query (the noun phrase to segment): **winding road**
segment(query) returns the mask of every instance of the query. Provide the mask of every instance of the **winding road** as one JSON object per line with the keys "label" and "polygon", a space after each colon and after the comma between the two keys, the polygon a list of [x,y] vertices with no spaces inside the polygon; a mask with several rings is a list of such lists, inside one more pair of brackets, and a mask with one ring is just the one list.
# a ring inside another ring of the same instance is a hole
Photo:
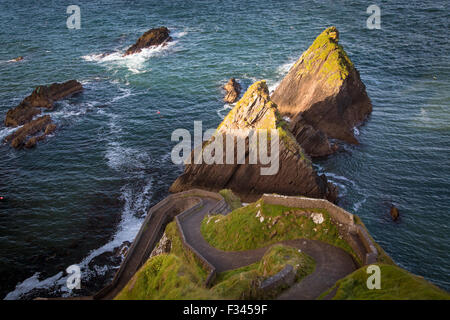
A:
{"label": "winding road", "polygon": [[[78,299],[113,299],[125,286],[148,258],[159,240],[168,222],[172,221],[175,216],[184,217],[179,220],[178,225],[185,237],[185,241],[213,266],[218,273],[242,267],[259,261],[263,256],[270,246],[244,251],[223,251],[211,246],[203,237],[200,230],[202,220],[208,213],[228,213],[229,209],[220,194],[194,189],[188,191],[170,195],[150,209],[148,214],[126,257],[122,263],[111,284],[103,289],[95,295],[90,297],[78,297]],[[296,283],[280,295],[278,299],[315,299],[322,293],[333,286],[335,282],[352,272],[357,268],[351,256],[342,249],[320,241],[305,239],[283,241],[279,243],[299,249],[313,258],[317,264],[315,270],[300,282]]]}

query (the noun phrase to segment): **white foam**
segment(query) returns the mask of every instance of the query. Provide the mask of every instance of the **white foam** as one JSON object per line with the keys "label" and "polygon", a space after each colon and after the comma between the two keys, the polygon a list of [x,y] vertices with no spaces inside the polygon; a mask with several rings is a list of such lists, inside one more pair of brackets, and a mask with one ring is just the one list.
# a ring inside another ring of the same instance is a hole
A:
{"label": "white foam", "polygon": [[24,294],[25,294],[34,289],[48,288],[58,284],[58,282],[61,278],[64,273],[60,272],[53,276],[48,278],[41,281],[39,279],[39,273],[35,273],[34,275],[20,283],[16,285],[15,290],[7,294],[4,300],[16,300],[20,298]]}
{"label": "white foam", "polygon": [[14,131],[19,128],[21,127],[15,127],[13,128],[7,127],[0,129],[0,142]]}
{"label": "white foam", "polygon": [[357,213],[361,206],[366,202],[367,198],[366,196],[365,198],[357,202],[353,205],[353,209],[354,213]]}
{"label": "white foam", "polygon": [[83,56],[82,57],[85,61],[96,62],[102,64],[109,65],[115,67],[126,67],[130,71],[135,74],[151,71],[151,69],[145,69],[145,62],[152,57],[160,55],[167,51],[172,50],[177,43],[177,41],[171,41],[159,46],[148,48],[144,48],[141,52],[125,56],[123,56],[125,49],[122,49],[118,51],[108,54],[101,53],[101,54],[96,53]]}
{"label": "white foam", "polygon": [[284,77],[289,71],[296,61],[291,61],[286,63],[281,65],[282,66],[277,67],[276,72],[277,76],[275,78],[279,80],[271,81],[268,80],[268,88],[270,93],[272,93],[278,86],[281,82]]}
{"label": "white foam", "polygon": [[224,113],[228,110],[232,109],[235,105],[236,104],[224,104],[224,106],[220,109],[216,111],[218,115],[221,119],[224,119],[227,113]]}

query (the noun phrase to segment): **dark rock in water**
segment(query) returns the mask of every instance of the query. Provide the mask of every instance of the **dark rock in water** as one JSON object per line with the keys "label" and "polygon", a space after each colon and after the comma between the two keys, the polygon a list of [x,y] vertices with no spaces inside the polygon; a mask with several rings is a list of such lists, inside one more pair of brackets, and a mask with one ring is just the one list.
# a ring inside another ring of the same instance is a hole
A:
{"label": "dark rock in water", "polygon": [[[314,136],[311,140],[319,140],[319,149],[312,148],[311,155],[316,156],[327,155],[335,149],[323,142],[328,137],[354,144],[359,144],[354,135],[353,128],[365,120],[372,110],[372,104],[366,92],[365,86],[361,80],[358,72],[342,47],[338,44],[339,38],[338,30],[333,26],[324,31],[302,55],[272,94],[272,100],[278,105],[280,113],[291,118],[290,128],[295,136],[301,139],[300,144],[305,143],[307,150],[310,144],[305,137],[308,131]],[[310,126],[305,129],[306,124]]]}
{"label": "dark rock in water", "polygon": [[[29,122],[5,138],[5,142],[10,142],[12,147],[17,148],[25,147],[30,148],[35,146],[37,142],[43,140],[47,134],[45,132],[50,132],[55,125],[53,124],[50,115],[45,115]],[[40,135],[36,134],[43,133]]]}
{"label": "dark rock in water", "polygon": [[163,27],[151,29],[143,34],[137,41],[137,42],[127,49],[124,55],[125,56],[132,54],[141,52],[145,48],[153,46],[163,45],[172,39],[169,34],[170,34],[169,28]]}
{"label": "dark rock in water", "polygon": [[16,107],[12,109],[8,110],[4,123],[8,127],[14,127],[22,125],[32,120],[33,117],[41,113],[40,109],[27,104],[21,103]]}
{"label": "dark rock in water", "polygon": [[[244,200],[253,201],[264,193],[276,193],[286,195],[302,195],[317,198],[327,198],[331,201],[337,197],[336,187],[327,182],[326,176],[319,176],[313,167],[311,162],[290,132],[278,112],[277,107],[270,99],[268,89],[265,81],[260,81],[253,84],[226,117],[218,128],[217,133],[221,135],[224,142],[223,155],[226,155],[227,139],[236,142],[236,138],[246,130],[252,129],[258,136],[262,129],[268,130],[275,129],[279,134],[279,170],[271,175],[261,175],[261,167],[267,167],[260,164],[252,164],[249,160],[249,153],[250,147],[255,148],[255,141],[251,142],[246,137],[244,161],[237,162],[236,153],[234,163],[230,164],[224,159],[222,164],[194,164],[193,158],[195,150],[191,153],[191,164],[187,164],[183,174],[171,185],[170,192],[177,192],[195,188],[201,188],[216,191],[223,189],[230,189]],[[203,145],[203,150],[214,141],[214,137]],[[238,145],[234,143],[234,151]]]}
{"label": "dark rock in water", "polygon": [[390,214],[391,216],[394,221],[398,220],[399,216],[399,212],[398,208],[393,205],[392,205],[390,209]]}
{"label": "dark rock in water", "polygon": [[224,98],[224,101],[228,103],[232,103],[236,102],[238,98],[241,91],[241,87],[239,83],[234,79],[236,78],[231,78],[224,87],[226,94]]}
{"label": "dark rock in water", "polygon": [[41,112],[40,108],[52,109],[55,101],[62,99],[72,94],[79,92],[83,90],[81,83],[75,80],[71,80],[64,83],[55,83],[48,86],[39,86],[17,106],[7,112],[5,120],[5,126],[12,127],[19,126],[31,121],[34,116],[40,114]]}

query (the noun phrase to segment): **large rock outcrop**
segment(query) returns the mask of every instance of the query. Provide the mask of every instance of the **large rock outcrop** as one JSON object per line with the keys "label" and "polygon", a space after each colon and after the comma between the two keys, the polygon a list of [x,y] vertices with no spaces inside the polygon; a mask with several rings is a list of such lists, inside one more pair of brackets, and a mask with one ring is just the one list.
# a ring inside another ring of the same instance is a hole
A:
{"label": "large rock outcrop", "polygon": [[42,140],[48,135],[52,133],[56,128],[49,115],[45,115],[29,122],[24,125],[20,128],[5,138],[5,142],[11,143],[11,146],[15,148],[19,148],[23,147],[30,148],[35,146],[37,142]]}
{"label": "large rock outcrop", "polygon": [[291,118],[290,128],[300,144],[304,147],[307,153],[313,156],[328,155],[337,148],[328,142],[328,138],[338,139],[353,144],[359,144],[354,135],[353,128],[364,121],[372,110],[372,105],[358,71],[350,60],[343,48],[339,43],[339,31],[334,27],[330,27],[321,33],[309,48],[302,55],[272,94],[271,98],[278,106],[280,113]]}
{"label": "large rock outcrop", "polygon": [[39,86],[17,106],[9,110],[6,115],[5,122],[5,126],[14,127],[24,124],[32,120],[33,117],[41,113],[40,108],[52,109],[55,101],[62,99],[72,94],[79,92],[83,90],[81,83],[75,80],[70,80],[63,83],[54,83],[49,86]]}
{"label": "large rock outcrop", "polygon": [[169,34],[170,34],[170,30],[165,27],[160,27],[158,28],[151,29],[146,32],[140,37],[138,39],[135,44],[128,48],[123,56],[126,56],[132,54],[141,52],[145,48],[161,45],[165,44],[172,39]]}
{"label": "large rock outcrop", "polygon": [[[216,131],[215,136],[201,146],[203,151],[221,135],[224,142],[223,157],[223,164],[194,163],[194,150],[190,157],[192,163],[186,164],[184,173],[171,185],[170,192],[178,192],[194,188],[201,188],[216,191],[227,188],[238,194],[245,201],[252,201],[264,193],[277,193],[287,195],[301,195],[318,198],[326,198],[332,201],[336,201],[337,191],[335,186],[329,183],[324,175],[318,176],[311,164],[310,160],[305,154],[288,129],[286,124],[278,113],[276,104],[270,100],[268,88],[265,81],[259,81],[252,85],[225,118]],[[231,165],[226,159],[227,139],[230,137],[236,151],[238,147],[236,138],[246,130],[253,130],[259,135],[263,129],[269,130],[274,129],[278,132],[279,140],[279,169],[275,175],[261,175],[261,168],[266,167],[259,162],[255,164],[250,164],[249,158],[253,140],[245,139],[245,161],[237,162],[237,152],[234,152],[234,161]]]}
{"label": "large rock outcrop", "polygon": [[55,83],[48,86],[39,86],[17,106],[8,111],[4,122],[6,127],[12,127],[23,126],[5,138],[6,142],[11,143],[11,147],[18,148],[25,147],[30,148],[35,146],[37,142],[42,140],[47,136],[56,130],[56,126],[52,121],[50,115],[41,116],[33,120],[33,118],[41,113],[41,108],[52,109],[55,101],[62,99],[72,94],[79,92],[83,90],[82,84],[75,80],[71,80],[63,83]]}
{"label": "large rock outcrop", "polygon": [[234,79],[236,78],[231,78],[226,84],[224,87],[226,94],[224,98],[224,101],[228,103],[233,103],[237,101],[241,91],[241,87],[239,83]]}

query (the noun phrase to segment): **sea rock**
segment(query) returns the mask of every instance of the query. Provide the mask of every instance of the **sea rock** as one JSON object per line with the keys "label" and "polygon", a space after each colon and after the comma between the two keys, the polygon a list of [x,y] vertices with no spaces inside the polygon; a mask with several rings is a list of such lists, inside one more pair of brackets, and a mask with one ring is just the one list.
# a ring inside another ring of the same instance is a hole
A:
{"label": "sea rock", "polygon": [[[273,93],[271,98],[278,106],[280,113],[291,118],[290,128],[301,145],[313,156],[326,155],[338,149],[326,143],[324,139],[331,138],[337,139],[354,144],[359,144],[352,131],[355,126],[362,123],[372,111],[372,105],[358,71],[348,57],[342,46],[338,44],[339,38],[339,31],[334,27],[330,27],[321,33],[293,66]],[[312,141],[318,141],[318,147],[314,149]]]}
{"label": "sea rock", "polygon": [[228,103],[233,103],[237,101],[240,93],[241,91],[241,87],[239,83],[234,79],[236,78],[231,78],[224,87],[226,94],[224,98],[224,101]]}
{"label": "sea rock", "polygon": [[39,86],[17,106],[8,111],[5,120],[5,126],[14,127],[22,125],[32,120],[33,117],[41,113],[40,108],[52,109],[55,101],[62,99],[72,94],[79,92],[83,90],[82,84],[75,80],[71,80],[63,83],[54,83],[49,86]]}
{"label": "sea rock", "polygon": [[[216,136],[202,145],[203,150],[217,138],[221,135],[224,142],[223,159],[223,164],[194,163],[195,149],[191,154],[191,164],[186,164],[184,173],[171,185],[170,192],[178,192],[194,188],[201,188],[216,191],[224,189],[230,189],[241,197],[246,202],[254,200],[264,193],[275,193],[287,195],[302,195],[310,197],[335,199],[337,195],[334,186],[328,183],[325,176],[318,176],[311,162],[290,132],[278,112],[276,104],[270,100],[268,88],[265,81],[259,81],[252,85],[225,118],[216,131]],[[276,129],[279,135],[279,171],[273,175],[261,175],[261,167],[267,167],[260,164],[250,164],[249,157],[249,152],[251,145],[250,139],[245,139],[245,158],[238,163],[237,158],[237,152],[234,152],[234,164],[227,164],[226,158],[227,140],[233,141],[235,151],[237,146],[236,139],[244,130],[253,129],[259,135],[263,129]]]}
{"label": "sea rock", "polygon": [[50,115],[45,115],[29,122],[24,125],[20,128],[5,138],[5,142],[10,142],[12,147],[17,149],[23,147],[30,148],[35,146],[37,142],[43,140],[48,133],[45,132],[51,132],[55,125],[53,124]]}
{"label": "sea rock", "polygon": [[137,40],[135,44],[128,48],[124,55],[125,56],[132,54],[141,52],[143,48],[147,48],[153,46],[164,45],[171,40],[169,28],[164,27],[157,28],[151,29],[146,32]]}
{"label": "sea rock", "polygon": [[399,216],[399,212],[398,208],[393,205],[392,205],[390,209],[390,214],[391,216],[394,221],[398,220]]}

